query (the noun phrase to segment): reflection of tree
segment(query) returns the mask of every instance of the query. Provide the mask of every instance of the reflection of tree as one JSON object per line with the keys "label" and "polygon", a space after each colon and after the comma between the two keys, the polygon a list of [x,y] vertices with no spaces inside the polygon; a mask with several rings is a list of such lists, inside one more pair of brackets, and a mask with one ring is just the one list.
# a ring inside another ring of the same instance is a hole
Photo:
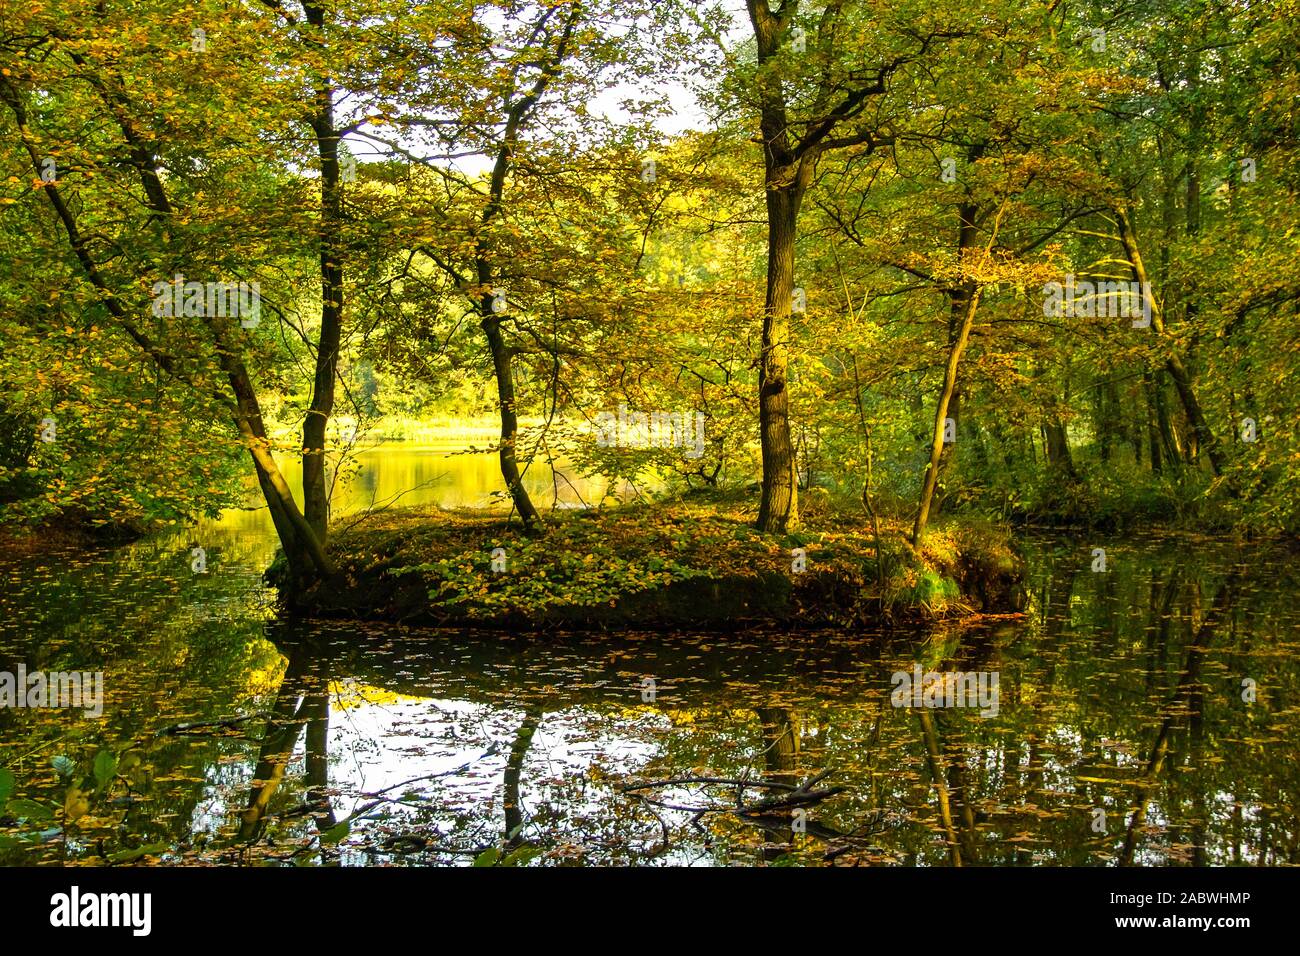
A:
{"label": "reflection of tree", "polygon": [[[764,763],[768,775],[776,782],[792,777],[797,771],[801,749],[801,736],[798,716],[786,707],[756,708],[756,713],[760,722]],[[791,820],[755,817],[768,832],[781,837],[782,842],[791,839],[793,835]],[[771,861],[781,856],[784,850],[777,846],[765,846],[762,853],[765,860]],[[803,823],[806,831],[807,820]]]}
{"label": "reflection of tree", "polygon": [[503,789],[503,803],[505,822],[505,846],[507,851],[517,848],[525,842],[522,834],[524,823],[520,787],[523,765],[542,716],[542,711],[535,705],[531,705],[526,712],[514,739],[504,772]]}
{"label": "reflection of tree", "polygon": [[[1199,692],[1201,666],[1206,652],[1225,614],[1230,610],[1236,589],[1235,572],[1220,588],[1211,610],[1188,644],[1180,679],[1171,699],[1164,709],[1164,715],[1147,763],[1145,781],[1137,791],[1136,805],[1129,822],[1118,865],[1128,866],[1133,864],[1139,838],[1146,821],[1151,792],[1157,785],[1169,751],[1171,735],[1175,724],[1186,712],[1199,724],[1204,699]],[[1198,788],[1203,792],[1205,783]]]}
{"label": "reflection of tree", "polygon": [[787,777],[797,772],[801,745],[800,725],[798,716],[788,708],[756,708],[762,731],[763,755],[767,772],[776,777]]}
{"label": "reflection of tree", "polygon": [[328,678],[321,668],[327,657],[313,655],[303,645],[287,648],[288,664],[276,697],[259,750],[247,807],[241,816],[238,838],[241,842],[253,842],[261,836],[270,803],[282,784],[286,770],[300,735],[307,728],[307,783],[310,788],[307,802],[316,808],[316,821],[319,828],[326,829],[334,824],[334,815],[325,792],[328,785]]}
{"label": "reflection of tree", "polygon": [[1176,567],[1162,582],[1158,568],[1152,570],[1150,586],[1149,614],[1155,626],[1147,628],[1146,692],[1154,693],[1158,673],[1163,670],[1167,659],[1170,630],[1177,598],[1181,591],[1181,575]]}
{"label": "reflection of tree", "polygon": [[[663,824],[664,852],[698,848],[701,818],[720,822],[702,841],[725,856],[728,844],[711,840],[740,826],[760,829],[766,858],[790,853],[792,811],[807,810],[807,835],[825,843],[804,843],[801,859],[825,849],[825,859],[957,864],[1034,862],[1045,848],[1057,862],[1084,863],[1125,839],[1095,840],[1081,811],[1142,782],[1126,842],[1129,862],[1140,857],[1148,812],[1168,823],[1173,844],[1190,847],[1191,863],[1269,860],[1296,854],[1292,820],[1294,773],[1261,761],[1274,753],[1277,721],[1263,722],[1265,748],[1216,748],[1215,741],[1250,737],[1248,709],[1220,710],[1196,673],[1214,673],[1207,644],[1223,606],[1190,635],[1180,623],[1198,616],[1188,599],[1207,571],[1193,564],[1171,572],[1171,562],[1116,562],[1113,599],[1131,613],[1106,606],[1100,580],[1062,560],[1037,567],[1040,620],[1001,635],[984,629],[947,629],[928,666],[1001,671],[1001,716],[989,722],[968,711],[896,711],[880,698],[862,700],[862,656],[819,660],[815,672],[788,647],[766,656],[728,647],[718,657],[745,672],[693,683],[700,657],[687,653],[646,665],[620,657],[611,667],[640,671],[675,669],[691,728],[668,735],[658,761],[664,774],[618,790],[647,808],[682,815],[684,824]],[[544,657],[484,643],[441,642],[408,654],[367,655],[355,644],[330,657],[372,684],[423,697],[449,694],[426,675],[453,673],[457,698],[496,704],[503,666],[525,691],[503,747],[502,813],[484,803],[475,813],[473,839],[438,845],[419,839],[420,852],[475,854],[489,842],[506,855],[531,843],[542,847],[555,837],[543,813],[523,805],[524,771],[546,710],[554,711],[555,692],[536,675],[554,672]],[[258,757],[257,785],[248,805],[249,833],[255,836],[303,727],[308,731],[307,791],[321,830],[336,825],[328,805],[316,799],[326,787],[327,706],[300,663],[293,659]],[[605,720],[609,696],[594,681],[560,691],[581,720]],[[835,802],[816,806],[828,793],[793,792],[826,767],[834,768]],[[566,662],[593,674],[603,674],[605,654],[566,646]],[[588,812],[575,794],[573,821],[598,830],[618,819],[602,807]],[[1228,666],[1276,683],[1284,678],[1269,657],[1262,675],[1256,657]],[[1240,794],[1244,807],[1215,820],[1216,794]],[[639,857],[624,835],[613,832],[601,851]],[[1153,711],[1161,732],[1152,746],[1147,721]],[[892,660],[870,679],[884,689]],[[923,801],[930,806],[928,821],[908,813]],[[702,766],[719,768],[709,776],[681,771]],[[1142,755],[1140,769],[1123,762],[1129,753]],[[742,728],[734,723],[738,710],[753,715]],[[402,838],[415,847],[424,825]],[[446,814],[429,802],[419,813]],[[1220,592],[1215,606],[1237,598]],[[1164,676],[1181,666],[1181,680]],[[382,793],[365,796],[395,804]]]}
{"label": "reflection of tree", "polygon": [[329,702],[327,685],[323,680],[318,690],[305,695],[300,710],[301,715],[306,719],[306,764],[307,804],[314,812],[318,831],[325,832],[337,823],[328,794],[328,772]]}
{"label": "reflection of tree", "polygon": [[[1297,858],[1298,764],[1278,759],[1296,726],[1297,678],[1283,628],[1293,627],[1296,582],[1261,564],[1228,601],[1233,611],[1212,634],[1197,619],[1193,588],[1202,581],[1209,599],[1224,565],[1204,552],[1140,542],[1109,568],[1113,607],[1078,549],[1033,562],[1035,614],[997,637],[983,626],[942,629],[953,638],[925,659],[930,668],[1001,669],[1001,715],[991,722],[959,710],[912,714],[889,706],[888,674],[898,663],[875,649],[787,641],[758,651],[743,642],[704,649],[681,635],[674,644],[614,639],[535,646],[449,637],[376,646],[346,628],[334,644],[313,647],[335,672],[405,696],[467,700],[511,721],[494,759],[502,801],[478,800],[469,811],[407,793],[437,773],[402,782],[402,793],[366,793],[356,816],[400,813],[353,839],[375,834],[386,854],[471,855],[491,844],[507,854],[527,842],[542,847],[562,839],[623,863],[644,860],[644,839],[630,831],[629,814],[611,813],[602,784],[565,772],[559,798],[546,797],[551,782],[536,781],[523,805],[524,773],[543,745],[534,737],[543,719],[628,733],[623,673],[656,673],[680,688],[671,709],[688,717],[668,730],[638,721],[629,734],[658,746],[659,786],[635,792],[685,807],[667,816],[674,853],[730,854],[730,843],[712,838],[756,827],[788,853],[793,809],[807,809],[807,842],[798,856],[863,861],[962,862],[1028,863],[1045,858],[1074,865],[1119,857],[1127,835],[1131,863],[1167,854],[1167,862],[1271,864]],[[145,762],[161,783],[142,785],[120,830],[144,841],[180,843],[235,774],[228,757],[242,745],[228,727],[157,736],[156,693],[177,680],[160,662],[179,644],[168,635],[152,644],[114,720],[131,720],[120,739],[148,736]],[[329,714],[323,678],[305,653],[280,645],[289,665],[264,736],[254,745],[255,785],[238,796],[241,836],[254,840],[283,820],[343,832],[326,799]],[[214,632],[193,646],[182,684],[194,705],[166,718],[247,714],[241,705],[274,667],[271,646]],[[829,766],[842,793],[820,806],[789,799],[803,778]],[[1218,682],[1256,677],[1269,696],[1248,707]],[[1114,809],[1110,838],[1093,835],[1084,809],[1104,805]],[[286,766],[306,731],[306,777],[286,779]],[[690,823],[699,807],[720,824],[705,835]],[[589,679],[555,685],[556,662]],[[617,750],[604,755],[613,772],[647,770],[633,761],[619,768]],[[715,781],[689,784],[681,775],[704,766]],[[465,778],[462,766],[446,774],[454,799]],[[250,678],[249,648],[256,650],[257,683]],[[546,806],[563,809],[565,820],[550,819]]]}
{"label": "reflection of tree", "polygon": [[969,800],[964,763],[957,748],[949,748],[946,755],[940,739],[940,720],[928,710],[920,708],[917,712],[921,724],[927,764],[936,794],[939,812],[952,865],[960,866],[977,860],[974,813]]}

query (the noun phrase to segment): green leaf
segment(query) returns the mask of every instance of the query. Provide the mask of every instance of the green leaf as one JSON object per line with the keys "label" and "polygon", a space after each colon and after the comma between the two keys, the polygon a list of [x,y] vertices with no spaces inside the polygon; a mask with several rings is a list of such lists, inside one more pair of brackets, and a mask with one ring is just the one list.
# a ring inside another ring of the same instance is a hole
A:
{"label": "green leaf", "polygon": [[500,855],[499,849],[495,848],[489,848],[474,858],[473,867],[490,867],[495,866]]}
{"label": "green leaf", "polygon": [[58,755],[51,759],[51,765],[62,778],[69,778],[75,770],[76,765],[74,761],[65,755]]}
{"label": "green leaf", "polygon": [[0,805],[3,805],[15,788],[16,782],[16,778],[12,772],[4,768],[0,768]]}
{"label": "green leaf", "polygon": [[17,817],[21,817],[36,821],[46,821],[53,820],[55,816],[55,811],[48,806],[32,800],[21,799],[9,801],[7,811]]}
{"label": "green leaf", "polygon": [[332,844],[337,843],[349,835],[351,827],[351,819],[345,819],[329,829],[321,833],[320,840],[323,844]]}
{"label": "green leaf", "polygon": [[530,846],[524,846],[518,848],[509,854],[501,863],[502,866],[521,866],[541,855],[543,851],[539,848]]}
{"label": "green leaf", "polygon": [[167,850],[169,844],[163,843],[154,843],[136,849],[120,851],[107,855],[106,859],[112,863],[118,863],[131,862],[144,856],[161,854]]}
{"label": "green leaf", "polygon": [[118,761],[116,756],[111,750],[102,750],[94,757],[93,772],[100,789],[105,788],[115,778]]}

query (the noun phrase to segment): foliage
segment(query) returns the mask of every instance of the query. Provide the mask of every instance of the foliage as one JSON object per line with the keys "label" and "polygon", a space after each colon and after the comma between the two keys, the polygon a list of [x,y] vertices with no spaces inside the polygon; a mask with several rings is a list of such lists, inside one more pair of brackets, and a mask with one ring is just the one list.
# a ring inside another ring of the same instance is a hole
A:
{"label": "foliage", "polygon": [[[522,463],[543,460],[667,490],[746,488],[761,477],[757,399],[768,271],[765,174],[760,128],[778,101],[813,166],[797,221],[793,310],[787,336],[790,433],[803,497],[820,487],[843,509],[867,498],[886,516],[906,521],[918,509],[941,405],[956,428],[938,459],[934,509],[941,515],[1112,525],[1140,519],[1295,533],[1300,445],[1284,398],[1296,389],[1298,269],[1295,0],[1247,5],[1211,1],[1042,6],[1028,2],[784,4],[763,53],[738,8],[712,3],[560,2],[533,8],[501,0],[351,0],[328,7],[139,0],[110,8],[80,0],[64,11],[28,4],[0,28],[4,99],[0,134],[0,521],[32,525],[65,515],[94,525],[180,523],[240,502],[250,484],[242,422],[265,421],[269,451],[315,460],[308,433],[324,419],[325,461],[345,481],[356,443],[428,434],[421,421],[473,418]],[[265,308],[260,326],[239,330],[151,312],[150,283],[177,274],[258,280]],[[1127,316],[1047,314],[1044,284],[1067,276],[1133,281],[1147,279],[1155,322],[1136,328]],[[705,416],[703,447],[614,447],[594,441],[598,416],[617,409]],[[324,90],[342,147],[336,196],[314,105]],[[339,306],[337,364],[320,356],[330,306]],[[342,258],[334,304],[321,292],[331,256]],[[251,394],[231,393],[233,361],[246,371]]]}

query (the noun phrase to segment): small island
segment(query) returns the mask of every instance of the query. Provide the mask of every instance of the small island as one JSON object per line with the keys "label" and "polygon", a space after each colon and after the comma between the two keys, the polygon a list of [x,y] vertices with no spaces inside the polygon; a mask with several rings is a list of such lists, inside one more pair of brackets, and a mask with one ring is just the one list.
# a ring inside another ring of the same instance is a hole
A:
{"label": "small island", "polygon": [[[1023,605],[1023,567],[1006,528],[970,521],[934,528],[917,548],[908,541],[901,522],[882,523],[879,546],[867,519],[837,511],[813,511],[798,531],[776,536],[756,531],[741,502],[720,499],[554,512],[543,534],[527,535],[499,513],[431,508],[392,509],[332,537],[330,550],[339,568],[336,577],[299,592],[284,588],[285,601],[296,614],[520,631],[627,628],[650,630],[695,628],[726,631],[767,624],[785,627],[841,628],[1019,610]],[[267,574],[271,584],[281,580],[285,565],[279,560]]]}

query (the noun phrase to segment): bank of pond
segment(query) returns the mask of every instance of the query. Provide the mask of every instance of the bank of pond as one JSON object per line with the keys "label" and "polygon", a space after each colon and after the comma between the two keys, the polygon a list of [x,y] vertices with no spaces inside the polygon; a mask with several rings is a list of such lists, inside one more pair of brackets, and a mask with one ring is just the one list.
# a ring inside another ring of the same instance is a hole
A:
{"label": "bank of pond", "polygon": [[301,592],[287,586],[282,560],[268,572],[293,613],[319,617],[340,617],[516,631],[707,628],[733,631],[759,625],[813,628],[854,627],[877,623],[1020,611],[1024,605],[1023,564],[1008,530],[988,523],[960,522],[933,530],[915,547],[898,522],[882,522],[878,533],[867,520],[833,512],[813,518],[791,533],[774,535],[757,532],[744,511],[677,503],[555,512],[538,533],[527,533],[500,513],[414,508],[383,512],[334,534],[329,543],[339,574]]}

